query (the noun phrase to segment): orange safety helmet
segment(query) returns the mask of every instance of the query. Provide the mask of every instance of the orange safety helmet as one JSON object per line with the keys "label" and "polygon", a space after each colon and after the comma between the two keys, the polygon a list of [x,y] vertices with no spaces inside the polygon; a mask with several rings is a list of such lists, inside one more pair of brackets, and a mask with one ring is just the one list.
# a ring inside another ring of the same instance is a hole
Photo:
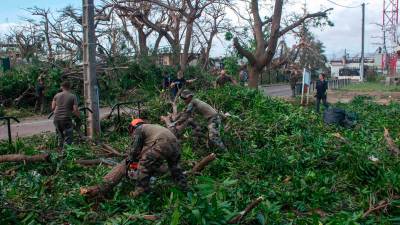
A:
{"label": "orange safety helmet", "polygon": [[139,118],[137,119],[133,119],[130,124],[129,123],[128,129],[130,133],[133,133],[134,129],[135,129],[140,125],[144,123],[145,122],[141,119]]}
{"label": "orange safety helmet", "polygon": [[133,119],[130,124],[131,126],[135,128],[139,125],[144,123],[144,121],[142,119],[138,118],[137,119]]}

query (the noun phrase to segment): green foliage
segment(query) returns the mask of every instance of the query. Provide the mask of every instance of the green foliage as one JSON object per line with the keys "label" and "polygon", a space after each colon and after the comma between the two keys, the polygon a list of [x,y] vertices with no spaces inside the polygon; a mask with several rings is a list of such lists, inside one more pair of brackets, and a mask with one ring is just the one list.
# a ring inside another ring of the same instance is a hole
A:
{"label": "green foliage", "polygon": [[[65,158],[53,157],[51,163],[33,164],[20,164],[10,163],[0,164],[0,171],[17,170],[14,175],[3,176],[0,180],[0,199],[13,203],[12,207],[0,207],[0,224],[19,223],[49,223],[58,224],[66,222],[76,224],[184,224],[224,224],[257,197],[264,196],[265,200],[243,220],[244,224],[395,224],[398,220],[400,201],[392,201],[388,208],[362,219],[363,212],[370,207],[370,203],[376,204],[380,201],[400,192],[400,159],[390,155],[383,139],[383,127],[387,127],[396,143],[400,145],[398,119],[400,115],[400,106],[397,102],[386,106],[379,106],[363,96],[348,104],[341,104],[337,106],[357,114],[359,124],[353,129],[323,125],[321,117],[307,108],[299,107],[275,98],[266,98],[259,92],[239,87],[230,86],[225,88],[197,91],[196,96],[230,115],[224,121],[223,139],[229,150],[218,154],[217,160],[211,164],[202,172],[202,176],[190,176],[191,189],[187,194],[179,191],[168,176],[159,177],[153,186],[153,192],[134,199],[127,194],[134,189],[134,184],[124,179],[103,202],[86,200],[79,195],[79,187],[97,184],[109,169],[102,165],[90,168],[84,168],[72,163],[77,158],[95,158],[94,152],[87,145],[75,145],[68,149]],[[37,146],[42,145],[48,149],[54,149],[54,136],[19,140],[11,150],[6,142],[0,144],[0,154],[22,152],[29,154],[38,153]],[[197,160],[211,150],[201,145],[194,145],[190,136],[186,136],[182,141],[182,168],[189,169],[192,161]],[[158,124],[160,115],[165,115],[171,108],[156,95],[146,102],[148,118]],[[128,134],[107,134],[106,141],[122,151],[131,143]],[[143,216],[148,214],[159,216],[158,221],[146,221]],[[344,143],[334,136],[339,132],[349,143]],[[369,156],[379,158],[377,162],[370,161]]]}
{"label": "green foliage", "polygon": [[231,57],[226,57],[224,60],[224,69],[226,70],[227,74],[234,76],[238,76],[240,68],[240,66],[238,64],[238,58],[234,56],[229,56]]}

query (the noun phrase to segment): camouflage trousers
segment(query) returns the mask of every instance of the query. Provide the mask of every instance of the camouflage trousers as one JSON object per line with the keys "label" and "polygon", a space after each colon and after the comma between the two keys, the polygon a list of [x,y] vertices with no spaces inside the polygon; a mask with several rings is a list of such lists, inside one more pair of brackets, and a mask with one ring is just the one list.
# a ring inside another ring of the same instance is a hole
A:
{"label": "camouflage trousers", "polygon": [[186,190],[187,188],[187,183],[186,176],[184,175],[179,163],[181,155],[180,154],[180,149],[178,143],[174,142],[164,141],[159,141],[151,147],[147,149],[144,149],[143,153],[140,158],[139,163],[138,173],[137,180],[137,188],[141,189],[146,192],[150,190],[150,179],[159,169],[166,160],[170,172],[172,177],[174,181],[181,189]]}
{"label": "camouflage trousers", "polygon": [[221,117],[218,115],[211,117],[208,121],[208,137],[211,144],[223,150],[226,150],[226,148],[224,144],[221,139],[220,134],[220,130],[222,122],[221,121]]}
{"label": "camouflage trousers", "polygon": [[[211,117],[208,121],[208,126],[207,124],[208,132],[208,140],[210,144],[223,150],[227,150],[224,144],[221,139],[220,133],[221,123],[222,125],[221,118],[219,115],[218,115]],[[191,117],[183,123],[178,125],[185,127],[190,127],[192,128],[193,136],[197,142],[200,137],[204,136],[203,133],[201,126]],[[181,136],[184,129],[180,129],[181,132],[175,132],[179,138]]]}
{"label": "camouflage trousers", "polygon": [[73,141],[73,124],[71,120],[54,120],[53,122],[55,126],[57,135],[58,145],[59,148],[63,148],[64,147],[64,143],[68,145],[71,145]]}

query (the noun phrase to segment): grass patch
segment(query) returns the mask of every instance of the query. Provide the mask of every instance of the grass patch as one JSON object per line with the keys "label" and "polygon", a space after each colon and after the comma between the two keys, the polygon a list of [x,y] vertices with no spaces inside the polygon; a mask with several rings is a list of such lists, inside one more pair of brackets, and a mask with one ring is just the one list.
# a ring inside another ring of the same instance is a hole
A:
{"label": "grass patch", "polygon": [[[62,159],[53,156],[51,163],[33,164],[0,164],[0,172],[13,171],[0,176],[0,220],[0,224],[143,224],[222,225],[244,208],[250,201],[262,195],[266,199],[245,218],[242,224],[252,225],[267,224],[396,224],[400,214],[400,201],[392,200],[389,207],[363,218],[362,214],[373,204],[400,194],[400,158],[391,156],[383,139],[383,128],[388,127],[396,144],[400,144],[400,128],[397,121],[400,116],[400,104],[392,103],[387,106],[381,106],[358,96],[351,104],[339,104],[342,108],[357,113],[358,125],[353,129],[323,125],[320,116],[309,109],[293,105],[274,98],[266,98],[259,92],[236,87],[227,88],[196,93],[200,97],[224,112],[229,112],[232,116],[224,120],[223,140],[230,151],[218,154],[217,160],[204,170],[201,176],[189,177],[191,190],[185,194],[179,191],[168,177],[158,178],[153,186],[153,193],[133,199],[127,194],[134,189],[134,184],[126,180],[114,188],[108,199],[102,202],[88,201],[79,195],[79,187],[96,184],[109,169],[103,166],[84,168],[73,164],[74,159],[95,157],[88,145],[75,145],[70,148],[66,158]],[[44,138],[39,137],[20,140],[10,150],[6,142],[0,143],[0,154],[21,152],[36,154],[39,145],[48,150],[54,149],[54,137],[50,135]],[[212,150],[206,148],[204,143],[196,146],[189,134],[183,140],[182,166],[186,169],[190,168],[190,162],[197,160]],[[129,145],[130,141],[126,133],[108,136],[108,143],[123,152]],[[152,222],[143,220],[143,216],[148,214],[160,216],[159,220]],[[150,111],[150,118],[159,118],[161,113],[159,105],[158,110]],[[341,141],[335,136],[339,132],[347,141]],[[377,163],[370,160],[371,155],[378,158]],[[158,101],[153,102],[155,110]]]}
{"label": "grass patch", "polygon": [[384,84],[377,82],[366,82],[362,83],[353,83],[339,90],[344,91],[350,91],[369,92],[375,91],[384,92],[400,92],[400,86],[387,86]]}

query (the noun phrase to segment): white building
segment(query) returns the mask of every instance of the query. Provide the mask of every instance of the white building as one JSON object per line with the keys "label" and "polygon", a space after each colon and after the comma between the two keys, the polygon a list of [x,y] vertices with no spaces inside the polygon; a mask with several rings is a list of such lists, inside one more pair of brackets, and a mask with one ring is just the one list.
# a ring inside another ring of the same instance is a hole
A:
{"label": "white building", "polygon": [[[360,64],[361,58],[359,57],[347,58],[343,57],[342,59],[334,59],[330,61],[331,75],[332,78],[343,79],[348,79],[348,78],[356,80],[360,80]],[[382,56],[377,54],[375,57],[366,57],[364,60],[364,64],[366,69],[371,68],[380,68],[382,60]]]}

